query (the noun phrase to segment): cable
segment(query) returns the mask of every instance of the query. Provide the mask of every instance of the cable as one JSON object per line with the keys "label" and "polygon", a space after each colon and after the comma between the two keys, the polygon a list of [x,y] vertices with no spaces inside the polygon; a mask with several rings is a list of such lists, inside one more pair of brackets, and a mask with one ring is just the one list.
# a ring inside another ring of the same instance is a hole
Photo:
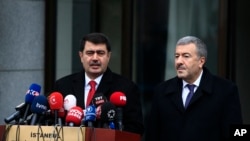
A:
{"label": "cable", "polygon": [[[41,131],[41,134],[43,134],[43,131],[41,125],[38,125],[38,132],[37,130],[38,134],[37,138],[39,139],[36,140],[40,141],[39,140],[40,136],[39,138],[40,133],[39,131]],[[44,136],[41,137],[43,137],[43,141],[44,141]],[[40,129],[41,130],[39,130],[39,129]]]}
{"label": "cable", "polygon": [[8,135],[11,127],[12,127],[12,124],[8,124],[10,125],[6,125],[6,130],[4,131],[2,141],[6,141]]}
{"label": "cable", "polygon": [[[54,127],[55,131],[54,129],[53,134],[56,130],[56,137],[55,139],[54,137],[55,141],[59,141],[58,140],[60,137],[60,133],[62,130],[62,141],[64,139],[63,128],[61,125],[56,124]],[[59,129],[58,131],[58,127],[60,127]]]}
{"label": "cable", "polygon": [[19,141],[20,139],[20,124],[17,125],[16,134],[16,141]]}
{"label": "cable", "polygon": [[[80,134],[82,135],[82,140],[84,140],[85,135],[83,136],[83,129],[86,129],[84,128],[86,126],[82,125],[79,127],[79,130],[78,130],[78,141],[80,141]],[[86,134],[86,133],[85,133]]]}

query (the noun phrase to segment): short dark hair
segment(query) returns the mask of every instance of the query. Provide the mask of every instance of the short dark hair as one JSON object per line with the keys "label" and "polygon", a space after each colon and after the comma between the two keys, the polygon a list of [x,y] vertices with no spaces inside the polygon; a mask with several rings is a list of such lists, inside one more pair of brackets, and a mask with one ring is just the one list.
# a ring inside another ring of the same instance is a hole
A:
{"label": "short dark hair", "polygon": [[111,52],[111,47],[110,42],[108,38],[105,34],[101,33],[92,33],[85,35],[82,39],[80,45],[80,51],[83,51],[85,46],[86,41],[88,41],[95,44],[105,44],[107,48],[108,52]]}

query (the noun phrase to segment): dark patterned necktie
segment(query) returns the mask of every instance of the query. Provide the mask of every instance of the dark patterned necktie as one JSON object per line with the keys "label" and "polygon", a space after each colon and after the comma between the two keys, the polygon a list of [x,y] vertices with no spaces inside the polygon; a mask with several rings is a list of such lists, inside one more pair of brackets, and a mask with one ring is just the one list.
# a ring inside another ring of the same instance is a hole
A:
{"label": "dark patterned necktie", "polygon": [[189,104],[194,93],[194,91],[195,85],[191,84],[187,84],[186,86],[188,87],[189,91],[188,95],[187,96],[185,104],[185,108],[187,108]]}

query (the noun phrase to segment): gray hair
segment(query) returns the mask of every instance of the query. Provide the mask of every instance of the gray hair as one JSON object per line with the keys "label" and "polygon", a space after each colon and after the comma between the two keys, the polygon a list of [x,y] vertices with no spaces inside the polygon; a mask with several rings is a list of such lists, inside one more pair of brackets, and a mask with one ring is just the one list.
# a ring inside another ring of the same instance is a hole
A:
{"label": "gray hair", "polygon": [[176,46],[181,45],[186,45],[191,43],[195,44],[197,51],[197,55],[200,57],[204,57],[207,61],[207,48],[204,42],[200,39],[194,36],[185,36],[178,40]]}

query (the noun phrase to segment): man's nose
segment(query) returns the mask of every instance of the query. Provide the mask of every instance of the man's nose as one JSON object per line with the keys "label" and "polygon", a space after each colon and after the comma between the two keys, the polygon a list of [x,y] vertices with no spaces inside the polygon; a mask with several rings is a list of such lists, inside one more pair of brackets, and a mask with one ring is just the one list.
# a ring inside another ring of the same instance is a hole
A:
{"label": "man's nose", "polygon": [[175,61],[177,64],[182,63],[182,59],[179,55],[179,57],[177,57],[176,56]]}
{"label": "man's nose", "polygon": [[92,57],[93,59],[97,59],[98,57],[98,56],[97,52],[95,52]]}

